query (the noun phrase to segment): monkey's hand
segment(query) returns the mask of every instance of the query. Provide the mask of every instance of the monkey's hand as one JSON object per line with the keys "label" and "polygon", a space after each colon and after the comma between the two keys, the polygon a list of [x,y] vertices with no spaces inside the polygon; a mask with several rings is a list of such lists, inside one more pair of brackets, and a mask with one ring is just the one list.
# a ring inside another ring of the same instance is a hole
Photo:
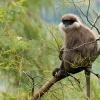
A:
{"label": "monkey's hand", "polygon": [[60,50],[59,57],[60,60],[62,60],[63,56],[62,58],[63,54],[64,48],[63,46]]}
{"label": "monkey's hand", "polygon": [[65,70],[61,70],[60,68],[55,68],[52,73],[52,75],[56,77],[58,81],[66,77],[66,75]]}
{"label": "monkey's hand", "polygon": [[60,69],[61,68],[55,68],[52,73],[53,76],[56,76]]}

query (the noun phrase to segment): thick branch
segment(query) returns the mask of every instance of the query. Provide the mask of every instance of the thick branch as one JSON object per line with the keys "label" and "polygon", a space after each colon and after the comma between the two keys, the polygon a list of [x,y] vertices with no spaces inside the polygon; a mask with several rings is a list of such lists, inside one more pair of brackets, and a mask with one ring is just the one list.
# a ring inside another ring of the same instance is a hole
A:
{"label": "thick branch", "polygon": [[40,97],[46,93],[44,92],[47,92],[52,85],[57,82],[57,78],[55,77],[53,77],[47,81],[38,91],[34,94],[33,95],[30,99],[31,100],[36,100]]}

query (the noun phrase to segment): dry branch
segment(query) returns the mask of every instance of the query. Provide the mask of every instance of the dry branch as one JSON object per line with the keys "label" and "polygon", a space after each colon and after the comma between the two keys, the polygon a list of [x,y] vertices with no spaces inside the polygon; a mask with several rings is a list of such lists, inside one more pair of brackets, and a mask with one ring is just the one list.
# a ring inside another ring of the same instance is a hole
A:
{"label": "dry branch", "polygon": [[33,95],[30,99],[31,100],[35,100],[40,99],[38,98],[45,94],[45,92],[47,92],[52,85],[57,82],[57,78],[55,77],[53,77],[47,81],[38,91],[34,94]]}

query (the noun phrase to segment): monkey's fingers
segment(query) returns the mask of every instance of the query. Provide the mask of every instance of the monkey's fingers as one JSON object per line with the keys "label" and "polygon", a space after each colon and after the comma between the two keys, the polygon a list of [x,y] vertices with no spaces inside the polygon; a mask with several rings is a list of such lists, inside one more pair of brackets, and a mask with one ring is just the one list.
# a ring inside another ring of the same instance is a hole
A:
{"label": "monkey's fingers", "polygon": [[53,76],[56,76],[59,70],[59,68],[55,68],[52,73]]}
{"label": "monkey's fingers", "polygon": [[62,59],[64,47],[60,49],[59,58],[61,61]]}
{"label": "monkey's fingers", "polygon": [[62,56],[63,55],[59,54],[59,59],[62,60]]}

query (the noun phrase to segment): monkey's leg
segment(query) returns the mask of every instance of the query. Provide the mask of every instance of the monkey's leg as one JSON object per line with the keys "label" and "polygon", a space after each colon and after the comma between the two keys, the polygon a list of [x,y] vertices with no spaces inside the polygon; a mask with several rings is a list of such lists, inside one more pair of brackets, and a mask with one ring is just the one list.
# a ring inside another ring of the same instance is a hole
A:
{"label": "monkey's leg", "polygon": [[[86,88],[87,100],[90,100],[90,74],[91,72],[86,69],[85,71],[86,81]],[[89,67],[89,69],[90,69],[90,68]]]}

